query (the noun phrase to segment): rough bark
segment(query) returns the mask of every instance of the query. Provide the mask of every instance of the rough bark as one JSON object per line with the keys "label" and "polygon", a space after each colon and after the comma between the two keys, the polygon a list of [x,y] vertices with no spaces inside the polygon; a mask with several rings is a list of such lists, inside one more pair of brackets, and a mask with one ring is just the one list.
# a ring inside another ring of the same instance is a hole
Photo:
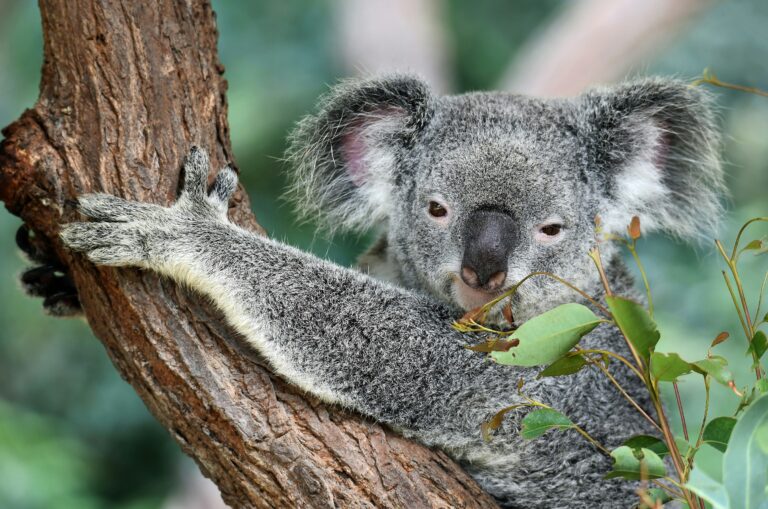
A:
{"label": "rough bark", "polygon": [[[82,192],[101,191],[139,200],[168,204],[175,199],[181,160],[193,142],[208,148],[216,166],[232,161],[227,122],[226,83],[217,54],[215,16],[208,1],[41,0],[45,53],[40,97],[36,105],[3,131],[6,138],[0,148],[0,200],[53,246],[75,280],[87,319],[122,376],[133,386],[153,414],[220,489],[226,502],[234,507],[491,507],[493,501],[442,452],[432,451],[352,414],[321,404],[274,377],[204,301],[152,273],[96,267],[62,249],[56,235],[61,224],[76,219],[72,198]],[[232,219],[248,228],[260,229],[240,188],[230,211]]]}

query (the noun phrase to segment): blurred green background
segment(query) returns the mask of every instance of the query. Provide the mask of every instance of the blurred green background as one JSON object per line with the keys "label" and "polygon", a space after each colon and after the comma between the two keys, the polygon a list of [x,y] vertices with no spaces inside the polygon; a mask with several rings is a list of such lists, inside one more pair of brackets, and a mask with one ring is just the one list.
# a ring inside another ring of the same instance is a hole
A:
{"label": "blurred green background", "polygon": [[[23,265],[12,238],[20,220],[0,210],[0,474],[0,508],[116,507],[129,508],[172,507],[195,470],[125,382],[120,379],[84,321],[53,319],[42,314],[40,302],[23,296],[15,280]],[[290,208],[278,200],[285,183],[279,161],[287,131],[333,81],[356,71],[341,55],[338,22],[339,3],[304,0],[244,2],[214,0],[220,31],[220,56],[227,69],[232,139],[237,160],[259,221],[276,237],[348,265],[365,246],[366,239],[347,237],[330,240],[316,234],[313,225],[296,226]],[[661,348],[697,359],[720,330],[731,331],[733,339],[718,349],[731,360],[741,386],[749,382],[745,344],[720,274],[722,267],[709,241],[693,247],[662,238],[643,239],[639,247],[650,277],[663,336]],[[768,89],[768,37],[768,1],[741,0],[709,4],[692,15],[672,36],[661,38],[657,48],[632,65],[632,72],[695,77],[709,66],[724,80]],[[565,1],[440,1],[435,21],[444,37],[445,81],[454,91],[496,88],[519,49],[562,11]],[[720,105],[730,196],[721,238],[730,243],[739,225],[751,216],[768,214],[768,98],[714,88]],[[42,41],[37,6],[29,0],[0,0],[0,125],[7,125],[36,100],[41,62]],[[700,379],[692,378],[680,384],[693,433],[700,419],[702,396]],[[765,258],[745,257],[743,272],[748,295],[755,297],[766,266]],[[714,387],[714,415],[731,413],[737,401],[731,392]],[[712,462],[717,452],[706,452]]]}

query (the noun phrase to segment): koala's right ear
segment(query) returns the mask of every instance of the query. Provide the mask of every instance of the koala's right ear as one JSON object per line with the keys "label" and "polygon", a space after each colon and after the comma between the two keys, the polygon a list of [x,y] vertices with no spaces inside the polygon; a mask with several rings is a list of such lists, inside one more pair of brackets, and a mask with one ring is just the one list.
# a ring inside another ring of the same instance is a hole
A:
{"label": "koala's right ear", "polygon": [[432,101],[429,87],[420,80],[409,76],[395,75],[376,79],[344,81],[334,87],[319,103],[316,113],[303,118],[290,135],[287,157],[293,182],[288,194],[304,217],[317,219],[330,230],[367,228],[387,218],[392,202],[393,185],[403,177],[399,161],[402,152],[411,148],[431,117]]}

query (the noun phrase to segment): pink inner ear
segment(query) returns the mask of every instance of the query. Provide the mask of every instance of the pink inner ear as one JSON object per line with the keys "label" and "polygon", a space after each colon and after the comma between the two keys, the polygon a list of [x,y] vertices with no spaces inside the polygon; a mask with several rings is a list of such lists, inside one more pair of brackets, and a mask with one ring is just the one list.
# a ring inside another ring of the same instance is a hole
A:
{"label": "pink inner ear", "polygon": [[342,136],[340,144],[340,151],[348,173],[354,185],[358,187],[363,185],[367,176],[367,171],[365,165],[365,158],[366,148],[361,131],[364,128],[361,122],[351,128],[347,133]]}
{"label": "pink inner ear", "polygon": [[[386,131],[388,129],[383,125],[393,120],[404,122],[404,118],[407,114],[406,109],[395,106],[384,107],[364,114],[349,125],[346,133],[342,135],[340,142],[340,152],[350,178],[355,186],[361,187],[369,177],[369,169],[366,165],[366,153],[371,148],[366,145],[367,131],[379,127]],[[383,124],[377,127],[377,123]],[[390,123],[389,129],[393,128]]]}

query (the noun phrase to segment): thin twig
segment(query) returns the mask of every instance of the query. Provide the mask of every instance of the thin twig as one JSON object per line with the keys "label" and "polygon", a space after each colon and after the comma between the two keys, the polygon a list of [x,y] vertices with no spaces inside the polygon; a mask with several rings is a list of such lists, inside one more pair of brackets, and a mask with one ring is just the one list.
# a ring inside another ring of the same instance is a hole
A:
{"label": "thin twig", "polygon": [[709,69],[705,69],[702,78],[696,80],[691,84],[695,85],[699,85],[704,83],[723,88],[735,90],[750,93],[761,96],[768,97],[768,92],[756,87],[750,87],[721,81],[714,75],[716,74],[710,72]]}
{"label": "thin twig", "polygon": [[661,432],[661,428],[655,420],[633,399],[607,369],[598,362],[591,363],[599,368],[603,373],[614,385],[620,392],[641,414],[646,420],[654,426],[657,430]]}
{"label": "thin twig", "polygon": [[673,381],[673,386],[676,398],[679,413],[681,420],[682,428],[685,440],[689,442],[689,437],[684,412],[679,390],[677,380]]}
{"label": "thin twig", "polygon": [[597,349],[584,349],[577,346],[576,350],[582,353],[593,353],[603,355],[607,355],[618,360],[624,364],[638,376],[640,380],[645,381],[645,380],[642,374],[629,360],[622,356],[613,352],[607,350]]}

